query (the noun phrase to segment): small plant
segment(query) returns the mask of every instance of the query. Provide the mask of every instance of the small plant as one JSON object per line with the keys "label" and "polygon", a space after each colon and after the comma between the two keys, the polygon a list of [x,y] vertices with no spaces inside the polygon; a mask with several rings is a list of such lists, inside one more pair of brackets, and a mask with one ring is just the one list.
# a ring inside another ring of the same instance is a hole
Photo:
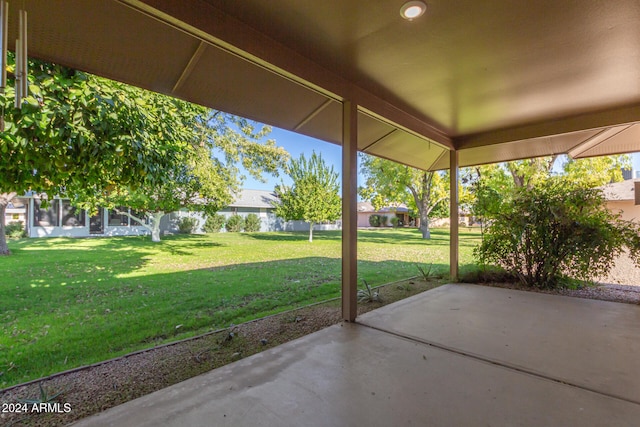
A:
{"label": "small plant", "polygon": [[19,402],[23,403],[32,404],[48,403],[51,402],[58,397],[63,394],[66,390],[61,391],[57,393],[51,395],[42,387],[42,382],[38,383],[40,393],[39,397],[31,399],[19,399]]}
{"label": "small plant", "polygon": [[390,220],[392,227],[396,228],[400,225],[400,221],[399,218],[394,216]]}
{"label": "small plant", "polygon": [[386,215],[381,215],[379,216],[380,222],[380,226],[385,227],[386,227],[389,219]]}
{"label": "small plant", "polygon": [[197,229],[198,225],[198,221],[196,218],[188,217],[182,217],[178,222],[178,227],[179,233],[184,234],[193,234]]}
{"label": "small plant", "polygon": [[232,216],[228,218],[225,227],[228,232],[239,232],[243,230],[245,223],[244,218],[238,215],[232,215]]}
{"label": "small plant", "polygon": [[397,285],[396,288],[400,290],[406,291],[410,291],[411,289],[411,285],[415,282],[410,281],[408,282],[402,283]]}
{"label": "small plant", "polygon": [[362,279],[363,283],[364,283],[365,287],[364,289],[359,289],[357,293],[357,298],[358,302],[382,302],[382,298],[380,296],[378,291],[371,288],[366,281],[367,280]]}
{"label": "small plant", "polygon": [[206,233],[215,233],[219,232],[225,224],[226,218],[224,215],[218,214],[214,214],[209,216],[208,216],[203,227],[203,231]]}
{"label": "small plant", "polygon": [[369,222],[370,226],[375,227],[379,227],[381,224],[381,220],[379,215],[375,214],[369,216]]}
{"label": "small plant", "polygon": [[238,330],[236,326],[232,324],[227,331],[226,335],[223,335],[220,341],[219,342],[220,345],[224,346],[230,344],[234,339],[235,338],[239,337],[239,335]]}
{"label": "small plant", "polygon": [[259,232],[261,227],[261,221],[257,214],[251,213],[245,218],[244,229],[244,231],[249,232]]}
{"label": "small plant", "polygon": [[5,227],[5,234],[7,238],[12,239],[18,239],[22,238],[27,237],[26,231],[22,221],[13,221],[8,223]]}
{"label": "small plant", "polygon": [[425,266],[419,265],[420,264],[415,264],[416,268],[418,269],[423,280],[428,281],[434,276],[433,265],[434,264],[429,264]]}

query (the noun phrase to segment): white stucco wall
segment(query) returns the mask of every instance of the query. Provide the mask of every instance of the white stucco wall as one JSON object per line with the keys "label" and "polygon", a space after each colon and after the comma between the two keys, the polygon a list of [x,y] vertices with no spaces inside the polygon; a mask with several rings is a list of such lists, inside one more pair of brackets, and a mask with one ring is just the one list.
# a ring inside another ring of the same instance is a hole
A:
{"label": "white stucco wall", "polygon": [[607,201],[607,206],[609,210],[616,213],[620,213],[623,220],[633,221],[640,222],[640,205],[635,205],[633,200],[626,201]]}

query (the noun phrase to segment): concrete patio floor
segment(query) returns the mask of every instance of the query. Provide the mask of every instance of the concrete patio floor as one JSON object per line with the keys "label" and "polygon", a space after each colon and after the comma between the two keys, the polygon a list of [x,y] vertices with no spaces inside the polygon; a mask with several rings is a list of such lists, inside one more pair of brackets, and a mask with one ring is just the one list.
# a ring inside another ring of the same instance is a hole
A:
{"label": "concrete patio floor", "polygon": [[469,285],[446,285],[366,314],[354,324],[337,325],[242,360],[119,406],[74,424],[78,426],[497,426],[640,426],[640,306]]}

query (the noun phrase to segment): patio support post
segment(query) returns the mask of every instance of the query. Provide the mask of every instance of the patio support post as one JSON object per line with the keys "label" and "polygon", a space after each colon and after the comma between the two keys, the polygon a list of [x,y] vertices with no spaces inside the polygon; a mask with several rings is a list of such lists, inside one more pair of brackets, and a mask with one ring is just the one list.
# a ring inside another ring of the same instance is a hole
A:
{"label": "patio support post", "polygon": [[459,160],[458,151],[454,149],[450,151],[450,278],[453,282],[458,280],[459,247],[459,197],[458,193],[459,167],[458,168]]}
{"label": "patio support post", "polygon": [[357,315],[357,106],[346,99],[343,103],[342,170],[342,315],[344,321],[353,322]]}

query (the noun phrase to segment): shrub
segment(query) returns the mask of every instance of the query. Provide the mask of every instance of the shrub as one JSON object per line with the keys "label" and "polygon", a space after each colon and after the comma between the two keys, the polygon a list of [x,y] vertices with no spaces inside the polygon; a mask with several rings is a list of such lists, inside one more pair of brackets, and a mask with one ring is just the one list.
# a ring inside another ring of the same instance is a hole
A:
{"label": "shrub", "polygon": [[18,239],[26,237],[27,235],[22,221],[13,221],[8,223],[5,227],[5,236],[10,239]]}
{"label": "shrub", "polygon": [[370,286],[366,281],[367,280],[361,279],[366,287],[357,291],[357,302],[382,302],[382,298],[381,298],[378,290],[373,290]]}
{"label": "shrub", "polygon": [[184,234],[191,234],[196,232],[199,223],[196,218],[188,217],[183,217],[179,219],[178,224],[179,233]]}
{"label": "shrub", "polygon": [[489,263],[503,268],[509,273],[516,275],[525,286],[541,288],[554,288],[564,285],[566,277],[580,280],[589,281],[608,272],[614,259],[627,246],[636,262],[640,259],[640,249],[637,225],[620,219],[619,215],[611,212],[606,208],[605,201],[600,190],[581,188],[563,179],[553,179],[533,189],[518,188],[514,196],[504,201],[497,210],[488,214],[489,226],[479,247],[475,249],[475,254],[482,263]]}
{"label": "shrub", "polygon": [[427,282],[431,280],[431,278],[435,277],[436,273],[433,267],[433,264],[429,264],[424,266],[421,265],[416,263],[415,265],[419,272],[422,279]]}
{"label": "shrub", "polygon": [[226,218],[224,215],[218,214],[214,214],[207,217],[205,223],[202,230],[206,233],[215,233],[219,232],[225,224]]}
{"label": "shrub", "polygon": [[225,227],[228,232],[239,232],[243,230],[244,226],[244,218],[238,215],[232,215],[232,216],[228,218],[226,222]]}
{"label": "shrub", "polygon": [[249,213],[245,219],[244,228],[244,230],[248,232],[256,232],[260,231],[261,225],[261,221],[258,215],[251,213],[250,215]]}
{"label": "shrub", "polygon": [[381,215],[379,216],[380,222],[380,226],[386,227],[389,218],[385,215]]}
{"label": "shrub", "polygon": [[392,217],[390,221],[392,226],[395,228],[399,226],[400,222],[399,218],[395,216],[393,217]]}
{"label": "shrub", "polygon": [[370,226],[375,227],[379,227],[381,223],[380,216],[376,214],[370,215],[369,222]]}

